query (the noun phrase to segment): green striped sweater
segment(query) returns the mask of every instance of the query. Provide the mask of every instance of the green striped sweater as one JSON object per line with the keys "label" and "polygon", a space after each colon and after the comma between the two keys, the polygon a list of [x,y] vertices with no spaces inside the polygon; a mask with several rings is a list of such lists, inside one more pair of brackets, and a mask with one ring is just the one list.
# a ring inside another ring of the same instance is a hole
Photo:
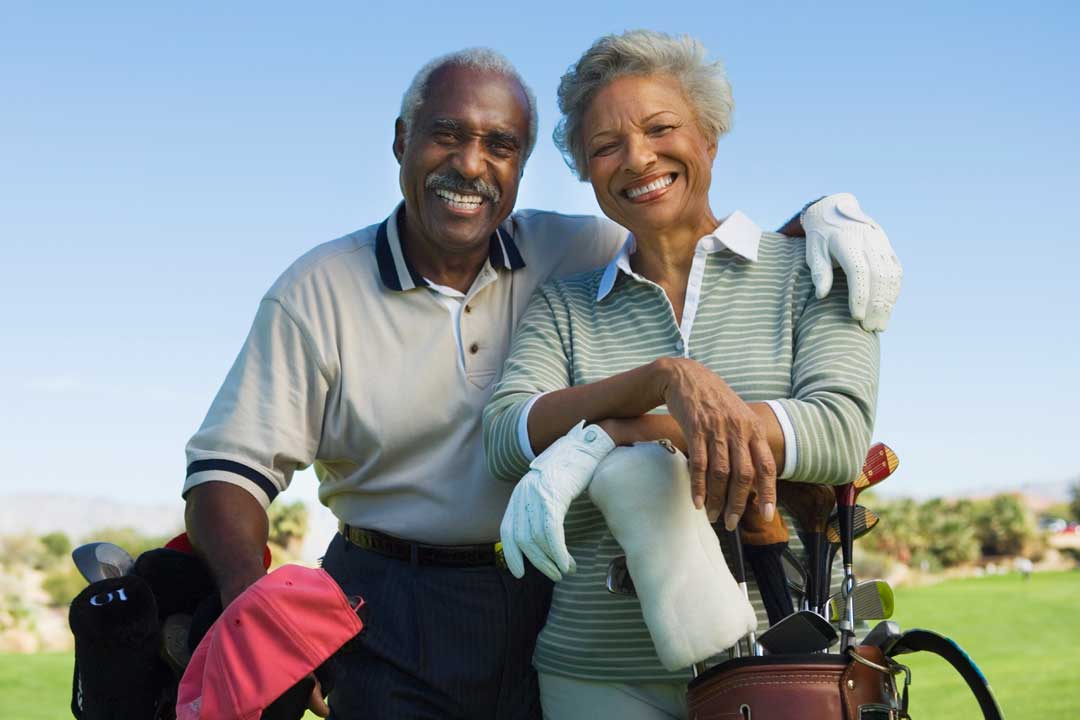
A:
{"label": "green striped sweater", "polygon": [[[524,405],[534,394],[596,381],[665,356],[690,356],[718,374],[746,401],[778,400],[790,416],[797,440],[797,462],[792,481],[840,484],[856,477],[869,444],[876,403],[879,347],[877,336],[862,330],[848,315],[846,284],[839,273],[830,296],[816,300],[801,241],[764,231],[755,262],[724,249],[706,254],[704,263],[695,263],[702,282],[698,307],[686,346],[663,289],[639,276],[619,271],[610,293],[597,300],[603,268],[553,281],[538,289],[518,326],[501,380],[484,412],[484,437],[489,467],[494,477],[515,482],[527,471],[529,462],[518,443],[517,426]],[[577,563],[577,572],[556,585],[548,621],[539,638],[534,663],[540,671],[602,681],[635,682],[680,679],[688,673],[669,673],[659,663],[636,599],[608,594],[604,582],[609,561],[622,552],[586,493],[573,502],[565,522],[567,546]],[[751,581],[751,598],[763,629],[767,621],[756,586]],[[791,545],[801,550],[793,532]]]}

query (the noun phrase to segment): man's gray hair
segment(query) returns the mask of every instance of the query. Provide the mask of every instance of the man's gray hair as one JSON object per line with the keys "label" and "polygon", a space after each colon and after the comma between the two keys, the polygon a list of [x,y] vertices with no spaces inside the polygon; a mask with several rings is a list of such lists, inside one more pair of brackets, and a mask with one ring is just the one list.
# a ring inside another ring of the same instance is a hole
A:
{"label": "man's gray hair", "polygon": [[609,35],[599,38],[562,77],[558,90],[558,103],[563,116],[552,135],[568,166],[584,181],[588,180],[588,161],[581,132],[583,120],[592,100],[601,89],[621,76],[669,74],[679,81],[703,132],[714,140],[730,131],[734,106],[730,84],[727,79],[722,61],[706,61],[706,51],[699,41],[689,36],[674,37],[660,32],[645,30],[632,30],[619,35]]}
{"label": "man's gray hair", "polygon": [[433,73],[442,68],[451,66],[468,68],[500,74],[513,80],[519,84],[527,98],[529,119],[528,135],[524,148],[523,162],[528,159],[536,143],[538,120],[535,95],[509,60],[502,54],[488,48],[477,47],[464,49],[438,57],[428,62],[417,72],[402,99],[399,117],[405,125],[407,136],[411,136],[416,115],[423,103],[429,82]]}

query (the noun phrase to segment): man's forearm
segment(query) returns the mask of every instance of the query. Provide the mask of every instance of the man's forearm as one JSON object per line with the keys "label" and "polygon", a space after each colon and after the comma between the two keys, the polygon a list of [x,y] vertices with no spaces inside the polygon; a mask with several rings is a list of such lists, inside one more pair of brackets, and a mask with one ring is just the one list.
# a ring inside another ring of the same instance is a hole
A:
{"label": "man's forearm", "polygon": [[208,482],[192,488],[187,496],[185,519],[189,539],[198,554],[207,564],[218,585],[223,604],[228,604],[248,586],[264,575],[263,557],[269,530],[267,514],[257,500],[243,488],[225,482]]}

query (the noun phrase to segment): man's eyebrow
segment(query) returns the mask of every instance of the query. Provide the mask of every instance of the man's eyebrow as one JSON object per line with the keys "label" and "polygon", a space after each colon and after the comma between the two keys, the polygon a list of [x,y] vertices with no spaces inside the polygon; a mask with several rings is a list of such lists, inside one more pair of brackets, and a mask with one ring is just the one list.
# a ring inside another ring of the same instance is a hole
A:
{"label": "man's eyebrow", "polygon": [[486,133],[486,138],[490,141],[510,146],[516,149],[521,146],[521,142],[515,133],[504,131],[494,130]]}
{"label": "man's eyebrow", "polygon": [[433,129],[440,130],[458,131],[461,129],[461,125],[455,120],[448,118],[436,118],[431,121],[431,126]]}

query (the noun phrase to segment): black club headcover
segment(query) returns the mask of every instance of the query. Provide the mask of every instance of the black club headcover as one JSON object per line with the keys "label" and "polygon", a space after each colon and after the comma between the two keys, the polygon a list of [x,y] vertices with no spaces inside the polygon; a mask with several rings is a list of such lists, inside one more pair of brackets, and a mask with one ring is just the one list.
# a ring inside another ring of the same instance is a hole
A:
{"label": "black club headcover", "polygon": [[195,555],[167,548],[158,548],[142,553],[136,561],[130,573],[145,580],[153,591],[158,606],[159,618],[162,622],[171,615],[178,613],[192,615],[201,601],[208,596],[217,594],[217,587],[205,563]]}
{"label": "black club headcover", "polygon": [[71,711],[76,718],[88,720],[138,720],[155,717],[163,690],[171,680],[171,674],[159,657],[161,638],[157,604],[149,585],[139,577],[127,576],[103,580],[89,585],[71,603],[68,620],[75,640],[75,666]]}

